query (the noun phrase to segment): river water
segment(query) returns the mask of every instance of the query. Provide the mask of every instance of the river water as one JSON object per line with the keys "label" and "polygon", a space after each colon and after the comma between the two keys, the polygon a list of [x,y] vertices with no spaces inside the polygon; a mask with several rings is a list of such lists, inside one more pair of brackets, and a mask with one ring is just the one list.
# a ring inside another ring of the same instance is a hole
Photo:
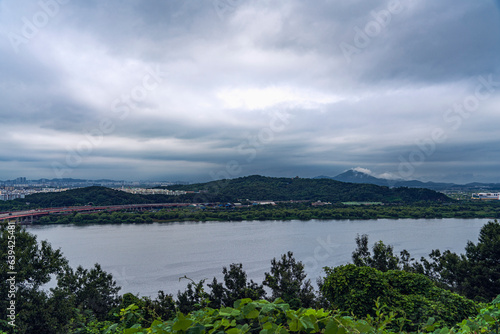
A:
{"label": "river water", "polygon": [[417,259],[428,255],[432,249],[450,250],[461,254],[468,240],[477,242],[479,231],[489,219],[402,219],[396,220],[381,219],[371,220],[254,221],[242,222],[198,222],[75,226],[71,225],[28,226],[26,230],[38,236],[38,240],[48,240],[55,249],[60,248],[73,267],[80,265],[89,269],[96,263],[100,263],[104,270],[112,274],[118,285],[122,287],[121,293],[131,292],[143,296],[156,296],[159,289],[174,294],[179,290],[184,290],[188,282],[178,278],[186,276],[196,281],[206,278],[208,283],[216,276],[220,282],[222,277],[222,267],[234,263],[241,263],[249,278],[261,284],[265,271],[270,272],[270,260],[292,250],[296,259],[303,262],[308,276],[313,282],[322,275],[324,266],[337,266],[351,262],[351,254],[356,247],[355,238],[357,234],[365,234],[369,236],[370,245],[379,240],[394,246],[395,253],[406,249]]}

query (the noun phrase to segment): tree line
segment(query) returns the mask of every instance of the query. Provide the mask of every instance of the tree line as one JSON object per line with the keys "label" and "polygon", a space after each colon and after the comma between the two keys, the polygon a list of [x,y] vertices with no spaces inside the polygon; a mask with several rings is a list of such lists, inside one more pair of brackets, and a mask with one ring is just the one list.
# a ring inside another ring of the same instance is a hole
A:
{"label": "tree line", "polygon": [[[453,326],[467,318],[476,316],[482,307],[500,293],[500,225],[496,220],[483,225],[477,243],[467,242],[464,254],[458,255],[449,251],[433,250],[428,258],[414,259],[406,250],[396,255],[391,246],[378,241],[370,249],[367,235],[356,237],[356,247],[352,255],[352,264],[332,268],[326,267],[324,276],[318,280],[318,291],[314,288],[304,271],[304,265],[289,252],[271,261],[271,268],[261,283],[249,280],[241,264],[234,263],[222,269],[223,281],[194,281],[184,276],[188,286],[175,296],[159,291],[156,298],[142,297],[131,294],[119,295],[119,288],[111,275],[107,273],[97,264],[92,268],[71,268],[59,250],[54,250],[47,241],[38,242],[35,236],[16,225],[15,234],[9,225],[1,225],[1,272],[0,329],[10,333],[122,333],[124,328],[147,328],[174,319],[178,321],[188,314],[228,311],[235,316],[238,312],[229,309],[250,304],[247,316],[258,318],[262,307],[273,308],[284,303],[292,310],[335,310],[362,319],[376,319],[383,308],[386,315],[392,314],[391,325],[406,331],[418,331],[431,323],[443,326]],[[16,257],[16,301],[15,331],[8,321],[9,293],[11,289],[9,282],[9,238],[15,235]],[[56,286],[47,291],[42,288],[55,275],[57,282]],[[262,300],[272,304],[253,303],[249,301]],[[292,315],[286,311],[283,319]]]}
{"label": "tree line", "polygon": [[427,218],[500,218],[500,203],[459,203],[447,205],[430,204],[426,203],[417,205],[350,205],[336,204],[314,207],[309,203],[281,203],[275,206],[267,206],[259,205],[238,208],[225,206],[217,207],[200,207],[165,209],[148,212],[104,212],[87,214],[75,213],[71,215],[52,215],[43,217],[39,220],[39,224],[106,224],[137,223],[196,221],[235,221],[268,220],[300,220],[323,219],[389,219],[412,218],[416,219]]}
{"label": "tree line", "polygon": [[253,175],[232,179],[220,180],[197,184],[171,186],[169,189],[199,191],[203,192],[197,198],[202,199],[204,195],[217,194],[229,197],[234,201],[240,199],[285,201],[292,200],[327,201],[331,202],[354,201],[367,201],[391,203],[413,203],[421,201],[430,202],[451,202],[455,201],[441,193],[423,188],[409,188],[405,187],[393,188],[371,184],[361,184],[342,182],[329,179],[266,177],[258,175]]}
{"label": "tree line", "polygon": [[465,245],[465,253],[457,254],[448,250],[442,251],[438,249],[431,252],[428,258],[423,257],[419,260],[412,258],[408,251],[404,250],[398,255],[393,253],[393,247],[385,244],[381,241],[376,242],[372,247],[373,254],[369,251],[367,235],[358,236],[356,240],[357,248],[353,253],[353,261],[356,266],[363,267],[370,267],[382,271],[396,270],[425,275],[438,286],[480,302],[489,302],[500,293],[500,225],[496,219],[487,223],[481,228],[477,244],[470,241]]}
{"label": "tree line", "polygon": [[334,202],[363,201],[408,204],[421,202],[450,203],[455,201],[441,193],[432,190],[421,188],[392,188],[370,184],[360,184],[348,183],[327,179],[308,179],[274,178],[255,175],[228,180],[221,180],[198,184],[169,186],[168,189],[190,191],[190,193],[178,195],[148,195],[134,194],[99,186],[94,186],[69,190],[55,193],[39,193],[26,196],[26,198],[0,202],[0,211],[19,210],[37,208],[86,205],[92,203],[99,206],[112,205],[166,203],[220,203],[262,200],[286,201],[297,200]]}

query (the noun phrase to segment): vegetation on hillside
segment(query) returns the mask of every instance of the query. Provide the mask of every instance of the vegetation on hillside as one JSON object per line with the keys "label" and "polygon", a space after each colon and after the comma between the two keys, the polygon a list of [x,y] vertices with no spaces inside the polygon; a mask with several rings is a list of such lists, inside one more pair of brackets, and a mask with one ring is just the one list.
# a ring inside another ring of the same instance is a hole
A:
{"label": "vegetation on hillside", "polygon": [[282,201],[293,200],[303,200],[332,202],[363,201],[394,203],[413,203],[421,201],[446,202],[453,202],[446,195],[427,189],[405,188],[392,188],[368,184],[362,184],[346,183],[328,179],[288,178],[278,178],[255,175],[227,180],[221,180],[198,184],[172,186],[168,189],[178,190],[205,191],[197,197],[204,202],[208,202],[201,199],[207,194],[221,194],[233,199],[266,200]]}
{"label": "vegetation on hillside", "polygon": [[[73,189],[64,192],[48,193],[39,193],[26,196],[24,199],[19,199],[8,201],[0,201],[0,210],[18,210],[30,208],[62,207],[88,205],[90,203],[99,206],[115,205],[138,204],[165,203],[190,203],[194,201],[196,194],[187,194],[175,196],[165,195],[147,195],[133,194],[109,188],[97,186]],[[214,202],[227,201],[228,198],[218,195],[215,196],[207,195],[207,199]]]}
{"label": "vegetation on hillside", "polygon": [[428,189],[400,188],[391,188],[374,185],[346,183],[327,179],[303,179],[275,178],[259,176],[250,176],[229,180],[223,180],[183,186],[178,185],[169,187],[169,189],[191,191],[195,192],[178,195],[144,195],[128,193],[104,187],[95,186],[70,190],[56,193],[41,193],[29,195],[22,199],[0,202],[0,211],[17,210],[32,208],[61,207],[86,205],[92,203],[99,206],[111,205],[165,203],[219,203],[238,202],[247,200],[300,201],[348,202],[352,201],[377,202],[407,204],[422,202],[449,203],[454,201],[445,195]]}
{"label": "vegetation on hillside", "polygon": [[434,317],[435,321],[449,325],[453,325],[478,312],[477,305],[472,300],[438,287],[428,278],[423,275],[399,270],[390,270],[385,272],[369,267],[359,267],[352,264],[333,268],[325,268],[326,276],[322,286],[322,292],[326,299],[332,302],[333,308],[351,313],[360,319],[368,315],[376,317],[376,303],[383,305],[388,309],[405,316],[407,323],[403,327],[408,330],[416,330],[430,318]]}

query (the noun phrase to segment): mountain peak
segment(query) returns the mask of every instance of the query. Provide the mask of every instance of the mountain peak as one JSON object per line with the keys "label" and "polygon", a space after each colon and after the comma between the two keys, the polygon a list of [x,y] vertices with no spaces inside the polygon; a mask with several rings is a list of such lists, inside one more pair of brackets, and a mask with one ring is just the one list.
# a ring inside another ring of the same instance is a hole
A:
{"label": "mountain peak", "polygon": [[377,185],[381,186],[396,187],[425,188],[437,190],[449,189],[457,185],[449,183],[424,182],[416,180],[390,179],[376,177],[367,173],[371,173],[371,171],[363,168],[357,167],[348,170],[334,177],[316,177],[319,178],[326,178],[338,181],[352,183],[364,183]]}
{"label": "mountain peak", "polygon": [[373,177],[373,176],[365,172],[355,169],[350,169],[341,174],[338,175],[341,175],[358,177],[364,178],[362,177]]}
{"label": "mountain peak", "polygon": [[358,183],[368,183],[380,185],[388,185],[387,180],[377,178],[361,170],[357,169],[350,169],[340,174],[332,178],[332,179],[343,182]]}

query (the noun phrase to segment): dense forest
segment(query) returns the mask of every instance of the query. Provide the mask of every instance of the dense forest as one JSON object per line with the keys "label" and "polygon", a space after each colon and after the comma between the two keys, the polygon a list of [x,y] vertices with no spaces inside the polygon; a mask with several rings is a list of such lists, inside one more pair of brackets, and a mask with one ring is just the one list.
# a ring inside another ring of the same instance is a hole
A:
{"label": "dense forest", "polygon": [[264,220],[300,220],[323,219],[389,219],[412,218],[418,219],[445,218],[500,218],[500,203],[492,202],[476,202],[474,203],[458,203],[446,205],[440,204],[388,205],[354,205],[336,204],[320,206],[313,206],[309,203],[280,203],[276,205],[252,205],[244,207],[238,207],[228,206],[175,208],[158,210],[147,212],[104,212],[84,214],[78,213],[67,215],[51,215],[42,217],[36,224],[110,224],[133,223],[171,222],[188,221],[241,221]]}
{"label": "dense forest", "polygon": [[0,211],[17,210],[29,208],[57,207],[83,205],[90,203],[97,205],[111,205],[157,203],[220,203],[263,200],[284,201],[296,200],[335,202],[363,201],[408,204],[423,202],[446,203],[455,201],[445,195],[428,189],[404,188],[390,188],[376,185],[347,183],[326,179],[307,179],[275,178],[259,176],[250,176],[228,180],[222,180],[205,183],[181,186],[179,185],[168,187],[172,190],[182,190],[194,192],[181,195],[146,195],[132,194],[108,188],[95,186],[75,189],[57,193],[40,193],[26,196],[26,198],[0,202]]}
{"label": "dense forest", "polygon": [[303,200],[333,202],[364,201],[394,203],[412,203],[420,201],[451,202],[452,200],[443,194],[427,189],[405,188],[392,188],[368,184],[358,184],[341,182],[329,179],[289,178],[277,178],[255,175],[227,180],[221,180],[198,184],[172,186],[168,189],[178,190],[205,191],[198,198],[202,199],[205,194],[221,194],[237,200],[247,199],[252,200],[272,200],[276,201]]}
{"label": "dense forest", "polygon": [[[234,263],[222,268],[223,280],[202,281],[196,282],[187,277],[182,277],[187,283],[186,290],[178,292],[176,297],[159,291],[157,298],[143,297],[130,294],[119,295],[120,290],[113,278],[97,264],[91,269],[71,268],[59,250],[54,250],[47,241],[38,242],[34,236],[14,224],[2,224],[0,241],[1,271],[0,328],[7,333],[260,333],[384,333],[407,332],[460,333],[498,333],[500,316],[500,250],[500,224],[496,221],[483,225],[477,243],[467,242],[463,255],[434,249],[428,258],[415,259],[406,251],[394,255],[393,247],[378,240],[370,248],[368,235],[357,236],[351,264],[324,268],[324,276],[318,280],[318,291],[304,273],[304,265],[290,252],[272,260],[270,269],[261,283],[249,280],[241,264]],[[55,275],[58,284],[48,291],[41,289]]]}
{"label": "dense forest", "polygon": [[[0,201],[0,211],[19,210],[37,208],[77,206],[86,205],[90,203],[101,206],[110,205],[140,204],[161,203],[193,203],[196,194],[188,194],[175,196],[165,195],[147,195],[133,194],[109,188],[97,186],[91,186],[93,187],[79,188],[57,193],[39,193],[26,196],[24,199],[19,199],[8,201]],[[207,194],[207,198],[214,202],[225,202],[229,199],[218,195],[211,196]]]}

